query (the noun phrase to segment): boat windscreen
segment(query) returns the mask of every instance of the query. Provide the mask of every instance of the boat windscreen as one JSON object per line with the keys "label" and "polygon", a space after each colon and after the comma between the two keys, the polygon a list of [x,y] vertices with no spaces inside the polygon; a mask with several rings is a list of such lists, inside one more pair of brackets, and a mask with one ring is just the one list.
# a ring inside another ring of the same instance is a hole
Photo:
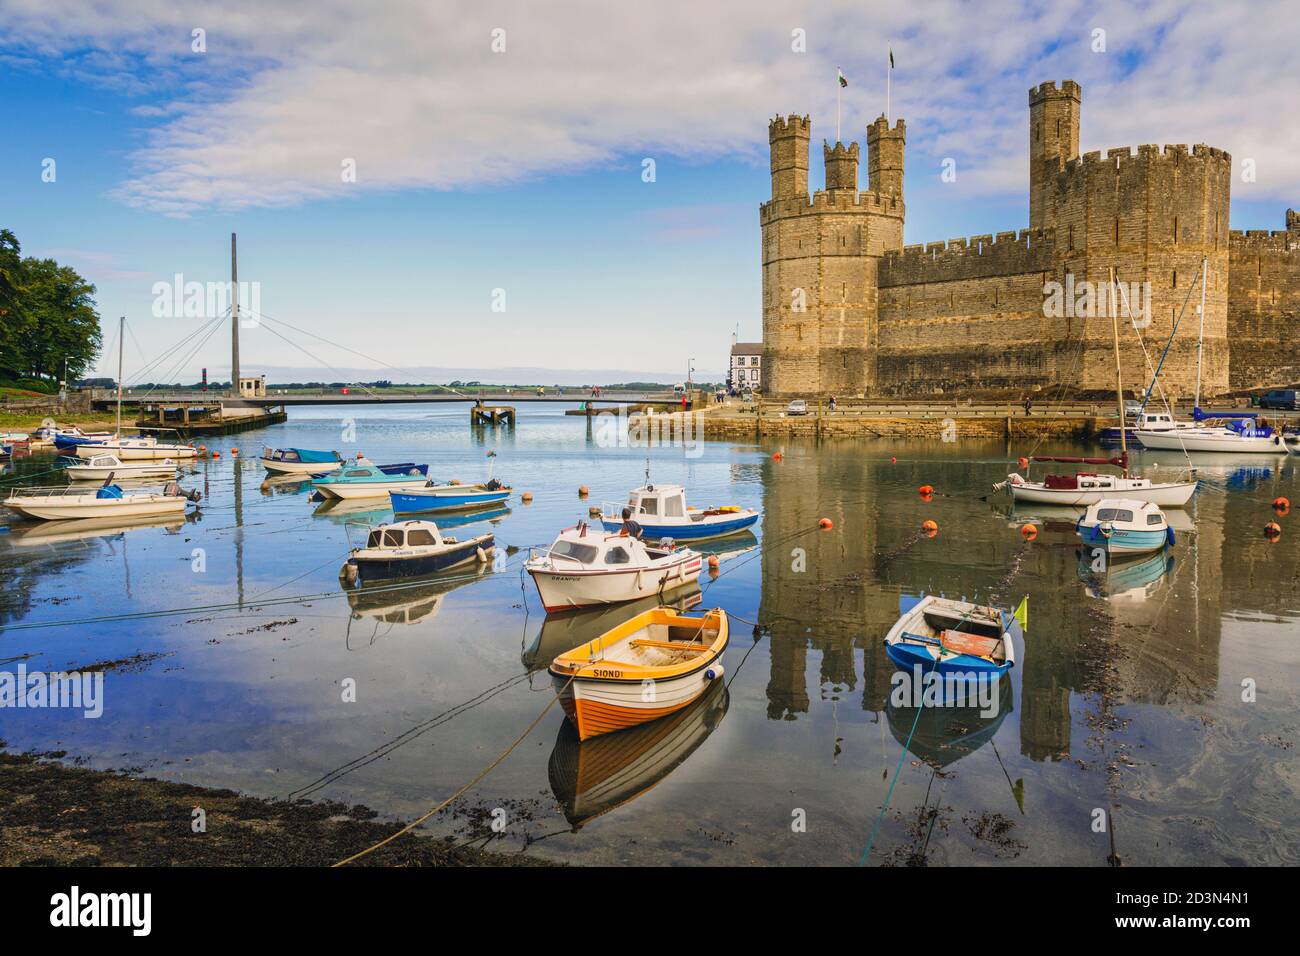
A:
{"label": "boat windscreen", "polygon": [[1097,516],[1097,520],[1102,521],[1115,521],[1131,523],[1134,517],[1132,510],[1111,508],[1103,508],[1098,511]]}
{"label": "boat windscreen", "polygon": [[595,546],[582,544],[566,540],[556,541],[551,550],[553,555],[571,558],[585,564],[592,563],[598,554],[598,550]]}

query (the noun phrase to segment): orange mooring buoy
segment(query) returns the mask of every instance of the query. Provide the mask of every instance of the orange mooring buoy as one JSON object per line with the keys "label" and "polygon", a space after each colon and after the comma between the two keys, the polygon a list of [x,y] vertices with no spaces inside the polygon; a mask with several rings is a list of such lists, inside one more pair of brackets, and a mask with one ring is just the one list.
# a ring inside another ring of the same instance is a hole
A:
{"label": "orange mooring buoy", "polygon": [[891,463],[897,464],[897,460],[896,456],[891,456]]}
{"label": "orange mooring buoy", "polygon": [[921,496],[932,496],[934,492],[933,486],[926,484],[919,487],[918,491]]}
{"label": "orange mooring buoy", "polygon": [[1285,515],[1289,513],[1290,507],[1289,499],[1284,496],[1279,496],[1272,501],[1272,508],[1280,515]]}
{"label": "orange mooring buoy", "polygon": [[1281,527],[1277,522],[1269,521],[1264,528],[1264,534],[1267,539],[1271,541],[1276,541],[1281,536]]}
{"label": "orange mooring buoy", "polygon": [[708,567],[712,570],[716,570],[720,564],[720,560],[717,555],[709,555],[707,562]]}
{"label": "orange mooring buoy", "polygon": [[833,522],[828,518],[822,518],[819,522],[819,526],[820,528],[828,530],[833,528]]}
{"label": "orange mooring buoy", "polygon": [[1032,541],[1038,536],[1038,530],[1035,525],[1031,523],[1027,523],[1021,527],[1020,532],[1023,538],[1027,541]]}
{"label": "orange mooring buoy", "polygon": [[581,485],[578,490],[579,497],[586,497],[589,493],[589,488],[585,485]]}
{"label": "orange mooring buoy", "polygon": [[239,453],[238,447],[232,447],[230,450],[230,454],[233,456],[237,456]]}
{"label": "orange mooring buoy", "polygon": [[782,460],[782,453],[778,451],[778,452],[773,453],[772,458],[778,461]]}
{"label": "orange mooring buoy", "polygon": [[1029,465],[1029,461],[1027,457],[1018,457],[1018,464],[1021,469],[1027,469]]}
{"label": "orange mooring buoy", "polygon": [[533,500],[533,496],[531,492],[526,491],[521,493],[521,499],[524,503],[528,503]]}
{"label": "orange mooring buoy", "polygon": [[922,523],[921,528],[927,537],[933,537],[937,535],[939,529],[937,523],[931,519],[927,519]]}

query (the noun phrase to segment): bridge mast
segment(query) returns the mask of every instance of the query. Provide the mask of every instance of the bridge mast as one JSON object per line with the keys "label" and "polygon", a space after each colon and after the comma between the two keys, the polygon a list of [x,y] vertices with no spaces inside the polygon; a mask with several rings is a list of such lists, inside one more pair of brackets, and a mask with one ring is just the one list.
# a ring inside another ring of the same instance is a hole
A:
{"label": "bridge mast", "polygon": [[239,351],[239,289],[237,275],[236,234],[232,231],[231,242],[232,306],[232,351],[231,394],[233,398],[238,398],[240,394],[239,385],[240,372]]}

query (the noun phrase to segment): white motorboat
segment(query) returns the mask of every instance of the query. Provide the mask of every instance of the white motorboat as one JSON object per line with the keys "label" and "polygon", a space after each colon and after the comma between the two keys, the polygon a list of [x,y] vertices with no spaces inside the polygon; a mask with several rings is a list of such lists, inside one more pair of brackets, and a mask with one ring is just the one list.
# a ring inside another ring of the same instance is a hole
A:
{"label": "white motorboat", "polygon": [[585,522],[562,531],[548,550],[530,558],[524,565],[538,589],[544,608],[548,613],[590,606],[637,600],[697,582],[702,566],[702,555],[690,549],[652,548],[625,533],[612,533],[589,528]]}
{"label": "white motorboat", "polygon": [[65,470],[71,480],[104,480],[111,477],[120,479],[141,478],[175,478],[177,471],[177,463],[171,459],[154,462],[125,463],[117,455],[108,454],[92,456],[87,464],[77,465],[69,465]]}
{"label": "white motorboat", "polygon": [[117,486],[109,485],[93,490],[73,485],[48,488],[15,488],[3,503],[8,508],[25,517],[47,520],[111,517],[133,517],[183,515],[187,504],[197,492],[183,493],[173,482],[162,492],[137,492],[125,493]]}
{"label": "white motorboat", "polygon": [[163,443],[150,436],[134,437],[115,436],[102,442],[88,443],[76,446],[76,453],[79,458],[88,459],[104,454],[113,454],[123,461],[152,461],[170,459],[177,460],[197,458],[198,451],[191,445],[175,443]]}
{"label": "white motorboat", "polygon": [[1174,545],[1175,539],[1167,519],[1159,507],[1151,502],[1134,499],[1114,498],[1103,500],[1090,506],[1076,525],[1076,531],[1086,546],[1100,549],[1110,554],[1138,554],[1161,550],[1167,545]]}
{"label": "white motorboat", "polygon": [[407,520],[379,525],[370,529],[365,547],[353,549],[339,576],[350,585],[375,580],[385,580],[430,574],[475,561],[484,565],[492,560],[494,549],[494,537],[490,532],[462,540],[442,534],[434,522],[422,520]]}

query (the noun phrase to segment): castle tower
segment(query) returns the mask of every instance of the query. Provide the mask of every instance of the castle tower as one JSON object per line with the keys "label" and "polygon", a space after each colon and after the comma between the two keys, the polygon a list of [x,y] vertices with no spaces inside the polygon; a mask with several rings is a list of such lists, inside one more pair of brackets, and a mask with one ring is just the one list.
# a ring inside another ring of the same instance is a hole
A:
{"label": "castle tower", "polygon": [[893,129],[889,127],[887,118],[882,114],[867,129],[868,156],[870,189],[877,194],[897,196],[900,201],[903,196],[904,155],[906,130],[904,121],[899,119]]}
{"label": "castle tower", "polygon": [[[773,197],[760,207],[763,277],[764,390],[770,396],[815,398],[833,395],[844,398],[867,394],[874,388],[877,339],[877,263],[885,251],[901,248],[904,211],[901,194],[903,124],[890,131],[882,119],[871,155],[876,156],[871,192],[859,192],[857,178],[859,144],[823,145],[827,188],[808,196],[808,152],[811,124],[806,116],[777,117],[769,126]],[[889,184],[884,192],[877,191],[877,183]]]}
{"label": "castle tower", "polygon": [[826,188],[828,191],[840,189],[850,190],[856,196],[858,185],[859,146],[856,142],[846,146],[841,142],[837,142],[833,148],[824,141],[823,146]]}
{"label": "castle tower", "polygon": [[1049,226],[1047,208],[1049,197],[1045,191],[1055,172],[1059,171],[1065,163],[1079,156],[1079,130],[1081,91],[1079,84],[1071,80],[1065,80],[1058,89],[1055,82],[1046,82],[1029,91],[1030,123],[1030,229],[1041,229]]}
{"label": "castle tower", "polygon": [[769,125],[770,163],[773,199],[786,199],[794,197],[808,197],[808,174],[810,123],[808,116],[791,115],[786,118],[777,117]]}

